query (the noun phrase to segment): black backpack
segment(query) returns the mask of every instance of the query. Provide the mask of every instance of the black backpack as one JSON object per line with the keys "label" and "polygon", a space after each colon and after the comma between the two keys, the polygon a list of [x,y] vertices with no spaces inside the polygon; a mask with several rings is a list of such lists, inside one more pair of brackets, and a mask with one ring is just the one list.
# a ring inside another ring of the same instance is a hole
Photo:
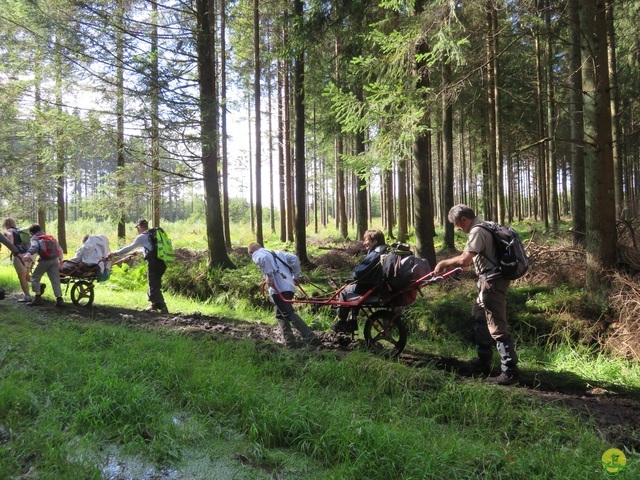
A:
{"label": "black backpack", "polygon": [[504,226],[495,222],[483,221],[477,225],[492,233],[495,242],[497,247],[499,259],[487,259],[491,262],[498,268],[505,279],[514,280],[521,278],[528,270],[529,264],[529,260],[519,234],[513,228]]}
{"label": "black backpack", "polygon": [[386,254],[381,256],[381,268],[383,280],[386,284],[389,294],[389,298],[391,302],[397,305],[409,305],[414,302],[417,296],[418,288],[407,288],[413,283],[431,273],[431,268],[427,260],[414,256],[408,244],[394,243]]}

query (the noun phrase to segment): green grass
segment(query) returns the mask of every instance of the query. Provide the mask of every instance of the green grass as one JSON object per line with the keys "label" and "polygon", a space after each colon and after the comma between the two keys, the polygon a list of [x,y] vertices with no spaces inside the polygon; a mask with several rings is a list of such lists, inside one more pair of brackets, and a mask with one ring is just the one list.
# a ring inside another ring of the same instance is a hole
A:
{"label": "green grass", "polygon": [[[417,367],[386,361],[357,350],[342,360],[330,351],[285,350],[273,344],[226,340],[210,336],[135,326],[136,310],[146,307],[146,266],[115,269],[109,281],[96,285],[95,309],[88,319],[46,307],[33,311],[10,298],[0,303],[0,478],[23,478],[99,479],[120,463],[129,470],[114,472],[124,478],[141,478],[151,470],[160,478],[201,479],[364,479],[534,479],[551,478],[604,479],[600,458],[612,446],[624,450],[630,464],[640,460],[631,443],[609,444],[595,420],[519,388],[499,388],[474,379],[462,379],[430,364]],[[529,385],[543,384],[578,390],[598,386],[614,394],[635,395],[640,391],[640,366],[635,362],[611,358],[579,334],[558,327],[569,311],[587,312],[579,292],[564,288],[554,289],[523,287],[509,289],[510,315],[521,361],[522,374]],[[191,289],[169,288],[166,295],[170,310],[186,314],[196,312],[228,318],[275,323],[270,306],[259,293],[260,273],[247,259],[235,259],[239,269],[227,272],[205,272],[198,265],[182,270],[173,265],[167,275],[168,285],[204,285],[214,296],[202,301]],[[466,359],[475,355],[470,338],[469,312],[475,291],[470,280],[453,287],[434,286],[424,290],[425,296],[405,311],[412,331],[408,346],[414,353]],[[19,287],[4,249],[0,256],[0,284],[13,291]],[[300,308],[302,316],[317,328],[327,329],[332,311]],[[185,225],[166,226],[187,245],[198,246],[197,234]],[[124,321],[109,305],[128,310],[134,321]],[[633,478],[640,467],[633,465],[619,478]],[[267,245],[279,249],[287,247],[274,241]],[[88,225],[79,225],[77,234],[87,231]],[[313,272],[320,280],[325,273]]]}
{"label": "green grass", "polygon": [[[221,438],[233,437],[236,450],[221,449],[225,463],[238,466],[234,459],[240,454],[262,468],[251,470],[256,479],[268,468],[282,472],[282,478],[441,478],[445,470],[448,478],[567,478],[563,472],[572,472],[572,478],[602,478],[598,461],[607,446],[592,423],[563,408],[539,401],[518,391],[492,387],[477,381],[461,382],[451,375],[429,368],[413,369],[356,352],[339,363],[331,353],[316,355],[273,348],[258,348],[250,342],[231,342],[188,336],[169,331],[149,331],[104,322],[76,323],[61,317],[38,322],[29,317],[19,308],[5,324],[0,346],[1,360],[0,426],[11,433],[9,441],[0,443],[0,470],[11,478],[32,467],[46,478],[100,478],[99,468],[88,460],[99,458],[101,449],[116,445],[121,453],[144,459],[147,463],[180,469],[196,452],[216,459]],[[76,451],[80,443],[84,455],[79,457]],[[291,455],[297,460],[290,463],[283,460]],[[12,306],[2,305],[3,314]]]}

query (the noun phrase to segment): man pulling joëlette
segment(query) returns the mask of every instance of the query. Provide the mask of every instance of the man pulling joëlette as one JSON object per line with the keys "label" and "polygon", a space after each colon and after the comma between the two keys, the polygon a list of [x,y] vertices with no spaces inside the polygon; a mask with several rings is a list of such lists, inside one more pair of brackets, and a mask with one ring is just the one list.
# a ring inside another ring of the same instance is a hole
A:
{"label": "man pulling jo\u00eblette", "polygon": [[475,337],[478,357],[470,363],[488,372],[491,368],[493,347],[496,347],[501,358],[501,372],[499,376],[488,378],[491,382],[503,385],[510,385],[518,382],[518,358],[507,321],[506,292],[511,282],[504,278],[498,268],[498,249],[492,234],[484,228],[480,227],[481,221],[476,215],[473,209],[465,205],[456,205],[449,210],[448,219],[458,229],[469,236],[463,251],[460,255],[440,261],[433,270],[437,275],[455,267],[465,267],[473,263],[478,277],[478,296],[472,310]]}
{"label": "man pulling jo\u00eblette", "polygon": [[270,301],[275,305],[276,318],[283,334],[287,346],[292,346],[296,344],[291,325],[300,331],[305,341],[312,345],[317,345],[319,341],[316,335],[298,315],[290,302],[294,297],[297,282],[302,276],[299,260],[297,256],[286,252],[272,251],[264,248],[259,244],[254,242],[249,245],[248,252],[254,262],[263,274],[266,282],[269,286]]}

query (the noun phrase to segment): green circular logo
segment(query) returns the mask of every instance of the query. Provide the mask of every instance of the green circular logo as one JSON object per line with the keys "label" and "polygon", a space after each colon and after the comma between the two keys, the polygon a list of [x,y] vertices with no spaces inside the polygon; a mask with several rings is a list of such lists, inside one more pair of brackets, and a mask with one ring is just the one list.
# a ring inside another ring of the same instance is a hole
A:
{"label": "green circular logo", "polygon": [[604,452],[602,456],[602,464],[604,469],[609,473],[616,474],[622,471],[626,468],[626,458],[624,454],[620,449],[612,448]]}

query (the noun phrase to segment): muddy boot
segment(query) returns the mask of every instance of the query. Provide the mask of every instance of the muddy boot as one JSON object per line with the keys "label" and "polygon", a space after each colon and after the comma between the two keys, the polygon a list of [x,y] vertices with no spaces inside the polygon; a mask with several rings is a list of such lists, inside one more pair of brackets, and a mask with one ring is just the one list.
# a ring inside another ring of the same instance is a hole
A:
{"label": "muddy boot", "polygon": [[56,300],[56,307],[60,308],[64,308],[65,306],[64,302],[62,297],[57,297]]}
{"label": "muddy boot", "polygon": [[518,359],[513,342],[509,339],[502,341],[497,341],[496,344],[497,349],[501,357],[501,374],[496,377],[491,377],[487,379],[488,382],[500,385],[512,385],[519,382],[517,365]]}
{"label": "muddy boot", "polygon": [[508,385],[513,385],[519,382],[517,371],[513,370],[508,372],[502,372],[499,376],[495,377],[490,377],[486,379],[487,382],[495,384],[507,386]]}
{"label": "muddy boot", "polygon": [[32,301],[27,303],[28,306],[38,306],[43,305],[43,301],[41,295],[35,295],[35,296]]}
{"label": "muddy boot", "polygon": [[340,320],[330,327],[334,332],[339,333],[346,333],[351,334],[357,331],[358,326],[356,320]]}

